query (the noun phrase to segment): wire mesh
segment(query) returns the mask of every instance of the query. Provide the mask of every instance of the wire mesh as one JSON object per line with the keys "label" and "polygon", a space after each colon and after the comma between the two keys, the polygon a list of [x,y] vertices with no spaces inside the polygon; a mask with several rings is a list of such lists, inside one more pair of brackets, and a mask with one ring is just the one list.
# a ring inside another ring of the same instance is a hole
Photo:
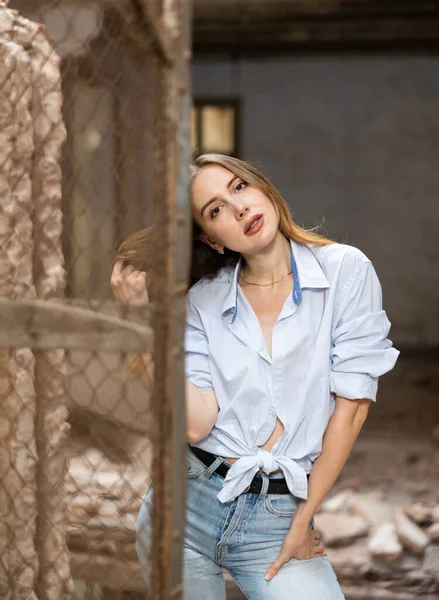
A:
{"label": "wire mesh", "polygon": [[[0,415],[2,445],[0,449],[0,598],[22,600],[176,598],[180,595],[179,567],[175,565],[183,524],[174,518],[182,514],[184,482],[171,483],[177,469],[170,464],[183,447],[175,448],[176,431],[173,396],[177,390],[182,405],[181,341],[188,256],[185,250],[174,264],[175,244],[187,242],[188,222],[184,212],[184,192],[177,198],[178,178],[183,181],[181,158],[187,155],[187,132],[178,140],[183,72],[173,51],[181,41],[179,30],[185,7],[183,2],[133,0],[119,1],[18,0],[0,5],[0,313],[8,324],[0,336]],[[148,257],[134,244],[125,262],[148,271],[149,306],[126,307],[114,301],[110,284],[112,266],[119,245],[134,232],[147,229]],[[147,554],[142,574],[136,550],[136,525],[144,495],[154,487],[154,495],[143,538]],[[143,357],[133,369],[133,357],[141,352]],[[170,576],[171,563],[177,570]]]}

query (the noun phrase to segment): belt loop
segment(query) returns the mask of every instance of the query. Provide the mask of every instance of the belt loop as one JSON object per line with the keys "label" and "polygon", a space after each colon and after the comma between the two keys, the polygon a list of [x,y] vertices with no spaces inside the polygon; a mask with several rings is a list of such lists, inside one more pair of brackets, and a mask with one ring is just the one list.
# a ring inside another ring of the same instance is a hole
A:
{"label": "belt loop", "polygon": [[212,464],[208,467],[204,473],[204,477],[209,478],[212,474],[222,462],[224,462],[222,458],[221,457],[217,457]]}
{"label": "belt loop", "polygon": [[259,495],[259,498],[264,499],[266,497],[270,480],[266,473],[265,472],[261,472],[262,480],[262,484],[261,491]]}

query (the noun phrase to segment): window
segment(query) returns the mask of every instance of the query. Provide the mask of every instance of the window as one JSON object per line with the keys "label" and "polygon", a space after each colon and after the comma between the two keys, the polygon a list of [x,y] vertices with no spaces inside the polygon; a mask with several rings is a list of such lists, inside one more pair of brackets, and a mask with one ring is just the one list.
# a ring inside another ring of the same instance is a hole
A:
{"label": "window", "polygon": [[239,154],[238,141],[238,100],[210,99],[199,99],[194,99],[194,104],[192,110],[192,147],[193,151],[210,152],[215,152],[235,156]]}

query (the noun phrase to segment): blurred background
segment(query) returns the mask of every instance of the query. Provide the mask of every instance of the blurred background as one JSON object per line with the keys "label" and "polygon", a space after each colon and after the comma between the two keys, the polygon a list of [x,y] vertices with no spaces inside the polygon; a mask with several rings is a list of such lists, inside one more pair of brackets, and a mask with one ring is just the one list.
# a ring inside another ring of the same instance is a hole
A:
{"label": "blurred background", "polygon": [[[321,528],[326,528],[332,559],[349,598],[399,600],[439,598],[439,527],[426,534],[439,520],[432,507],[439,507],[439,159],[439,1],[427,0],[194,0],[192,9],[191,142],[193,151],[217,151],[249,161],[269,177],[287,200],[296,221],[307,227],[322,225],[332,239],[358,247],[372,260],[383,287],[384,307],[392,324],[390,337],[402,354],[394,370],[381,379],[378,398],[334,494],[343,493],[338,503],[323,510]],[[155,221],[148,193],[152,190],[157,149],[154,145],[158,108],[157,65],[137,42],[143,31],[133,33],[143,1],[10,0],[9,7],[46,27],[62,60],[64,116],[68,135],[63,160],[63,249],[69,266],[67,287],[70,297],[110,298],[109,274],[116,247],[128,234]],[[81,353],[70,361],[69,401],[77,420],[72,420],[72,435],[85,446],[99,443],[90,431],[91,418],[111,416],[134,430],[143,428],[138,417],[144,399],[134,385],[130,402],[120,404],[120,374],[111,379],[114,358]],[[398,541],[388,533],[374,559],[370,541],[379,524],[392,521],[400,507],[413,507],[397,517]],[[109,434],[101,434],[100,451],[111,452],[112,425]],[[339,513],[338,538],[324,516]],[[230,598],[240,596],[231,583]],[[74,377],[75,368],[88,376]]]}
{"label": "blurred background", "polygon": [[[322,225],[333,239],[359,247],[372,259],[383,286],[384,306],[392,323],[391,338],[403,352],[397,369],[383,380],[385,390],[391,378],[403,385],[379,401],[371,416],[371,422],[427,433],[439,419],[437,356],[439,347],[438,286],[439,251],[437,247],[439,175],[439,69],[437,57],[439,42],[439,2],[424,0],[195,0],[193,4],[193,35],[191,136],[193,150],[226,152],[253,163],[272,179],[287,201],[296,220],[307,227]],[[109,294],[108,270],[116,245],[137,228],[153,221],[151,204],[143,200],[152,176],[152,130],[133,131],[145,116],[152,122],[155,109],[154,64],[127,46],[128,23],[113,3],[11,0],[10,7],[45,25],[63,59],[64,111],[68,133],[64,181],[65,250],[70,258],[69,285],[75,293],[103,297]],[[100,215],[111,213],[115,218],[99,222]],[[131,86],[137,86],[142,93],[134,97]],[[93,243],[93,253],[82,252]],[[419,412],[419,394],[424,405]]]}

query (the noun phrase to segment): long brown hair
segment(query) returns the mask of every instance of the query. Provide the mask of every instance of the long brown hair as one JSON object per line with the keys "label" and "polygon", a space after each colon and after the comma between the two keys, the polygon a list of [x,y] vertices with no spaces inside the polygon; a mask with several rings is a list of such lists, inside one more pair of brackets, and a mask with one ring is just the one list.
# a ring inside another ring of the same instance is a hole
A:
{"label": "long brown hair", "polygon": [[[279,215],[279,229],[287,238],[301,244],[324,245],[335,243],[314,229],[308,230],[300,226],[293,221],[288,205],[281,195],[269,180],[250,164],[233,157],[217,154],[201,154],[194,159],[191,168],[193,182],[202,168],[212,165],[222,166],[241,179],[264,193],[274,205]],[[240,253],[224,248],[224,254],[220,254],[215,250],[200,240],[202,230],[196,222],[192,219],[192,250],[190,274],[190,286],[205,277],[212,278],[223,268],[229,266],[235,266],[240,257]],[[132,234],[121,245],[117,251],[115,260],[121,258],[141,271],[151,272],[152,250],[152,235],[153,227],[148,227]],[[147,280],[149,297],[154,298],[154,282]]]}
{"label": "long brown hair", "polygon": [[133,233],[121,244],[117,250],[113,263],[120,259],[124,260],[126,265],[132,265],[136,270],[147,272],[147,279],[148,295],[152,300],[154,296],[154,282],[148,276],[151,272],[153,249],[152,240],[153,230],[152,226]]}
{"label": "long brown hair", "polygon": [[[274,205],[279,215],[279,228],[286,238],[302,244],[319,245],[325,245],[335,243],[319,233],[316,229],[308,230],[298,225],[293,220],[288,205],[281,195],[269,180],[255,168],[249,164],[236,158],[219,154],[206,153],[198,156],[194,159],[191,168],[193,182],[202,168],[209,166],[217,165],[225,168],[248,184],[262,191]],[[191,276],[191,285],[203,277],[212,278],[223,268],[227,266],[235,266],[240,257],[239,253],[224,248],[224,255],[219,253],[199,239],[202,231],[199,225],[193,221],[193,238]]]}
{"label": "long brown hair", "polygon": [[[136,270],[147,272],[147,280],[146,278],[149,299],[154,299],[154,280],[149,276],[151,272],[153,248],[152,243],[153,227],[148,227],[132,234],[121,244],[117,250],[113,265],[115,261],[120,259],[124,260],[125,265],[132,265]],[[143,356],[139,354],[134,357],[130,362],[128,366],[128,379],[139,373],[142,375],[148,387],[152,386],[153,378],[153,363],[151,354]]]}
{"label": "long brown hair", "polygon": [[[314,230],[307,230],[296,224],[293,220],[286,202],[270,181],[255,168],[246,162],[229,156],[217,154],[201,154],[193,160],[191,167],[192,183],[202,168],[212,165],[218,165],[225,168],[248,184],[262,191],[274,205],[279,215],[279,229],[287,238],[301,244],[324,245],[335,243]],[[196,222],[192,219],[192,250],[190,276],[190,286],[203,278],[213,279],[222,268],[235,266],[240,257],[240,253],[224,248],[224,254],[221,254],[200,240],[202,230]],[[117,251],[115,260],[122,259],[139,270],[151,274],[152,248],[152,226],[132,234],[121,245]],[[131,361],[129,369],[132,374],[142,370],[147,374],[147,367],[139,354]],[[147,278],[148,294],[152,300],[154,297],[154,281]]]}

